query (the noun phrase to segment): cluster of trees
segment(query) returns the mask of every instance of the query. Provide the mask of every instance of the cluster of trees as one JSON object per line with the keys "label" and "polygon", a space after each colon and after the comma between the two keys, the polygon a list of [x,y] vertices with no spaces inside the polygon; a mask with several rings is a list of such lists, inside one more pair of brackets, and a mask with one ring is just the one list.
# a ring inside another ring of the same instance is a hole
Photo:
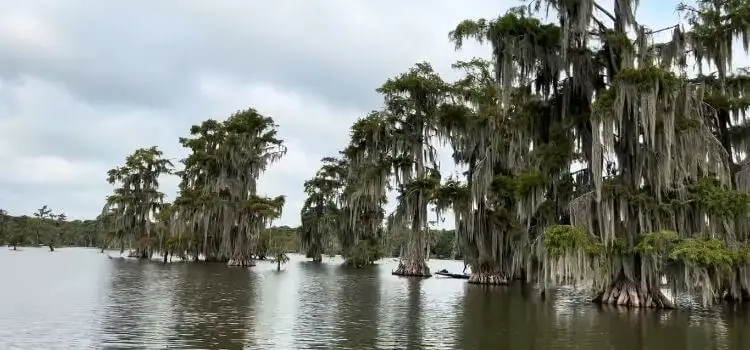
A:
{"label": "cluster of trees", "polygon": [[[458,50],[470,39],[491,47],[491,58],[457,62],[453,66],[464,74],[458,81],[446,81],[427,63],[419,63],[380,86],[384,106],[352,124],[349,143],[336,156],[323,158],[320,170],[303,185],[308,197],[300,214],[299,245],[314,261],[331,252],[340,252],[349,264],[361,267],[397,250],[401,261],[394,275],[430,277],[426,261],[437,242],[448,242],[428,227],[428,211],[432,206],[440,219],[449,209],[455,216],[455,248],[471,267],[470,283],[503,284],[514,278],[546,285],[557,283],[586,283],[599,292],[595,301],[637,307],[673,307],[674,303],[659,292],[664,277],[676,292],[700,292],[706,304],[721,297],[735,301],[747,299],[750,286],[750,161],[747,157],[750,126],[744,113],[749,106],[750,70],[732,68],[733,43],[741,39],[747,52],[750,33],[750,6],[746,0],[700,0],[677,8],[684,22],[667,28],[647,28],[636,21],[634,0],[615,0],[611,11],[592,0],[529,0],[529,6],[515,8],[494,19],[463,20],[448,35]],[[249,267],[266,255],[283,262],[290,241],[268,227],[281,214],[285,198],[258,195],[257,178],[286,152],[273,120],[247,108],[222,121],[206,120],[179,141],[191,153],[182,163],[180,193],[173,203],[165,203],[158,181],[161,175],[174,172],[173,164],[155,147],[140,149],[107,175],[114,188],[99,219],[114,241],[131,248],[133,257],[148,258],[155,252]],[[462,177],[443,179],[435,148],[439,143],[450,145],[456,166],[466,169]],[[542,23],[536,15],[550,9],[559,17],[558,23]],[[389,191],[398,192],[396,209],[388,214],[384,209]]]}
{"label": "cluster of trees", "polygon": [[[68,220],[64,214],[53,214],[46,205],[36,211],[33,215],[11,216],[4,210],[0,208],[0,244],[6,244],[15,250],[20,246],[48,246],[52,251],[56,247],[72,246],[77,247],[96,247],[101,249],[130,247],[129,242],[116,239],[114,232],[105,228],[100,216],[91,220]],[[274,239],[284,252],[302,252],[300,240],[299,227],[279,226],[273,226],[262,232],[261,241],[267,248],[269,240]],[[455,235],[453,230],[435,230],[431,240],[431,253],[433,257],[444,259],[461,258],[455,246]],[[381,249],[386,256],[398,257],[400,253],[399,249],[405,236],[394,236],[383,242]],[[326,252],[331,255],[342,254],[339,249]]]}
{"label": "cluster of trees", "polygon": [[[210,119],[191,127],[189,135],[178,141],[190,151],[189,156],[181,161],[183,169],[175,172],[171,161],[164,158],[162,152],[156,147],[138,149],[126,159],[124,164],[108,171],[108,182],[116,187],[108,197],[101,216],[103,222],[123,250],[127,247],[132,248],[130,256],[149,259],[154,253],[160,253],[165,261],[173,254],[186,259],[226,262],[229,266],[254,266],[254,260],[270,256],[281,262],[286,261],[285,250],[289,244],[285,234],[270,235],[284,230],[268,230],[273,219],[280,217],[285,201],[285,196],[269,197],[258,195],[257,179],[270,165],[283,157],[287,150],[277,133],[277,127],[271,118],[261,115],[252,108],[236,112],[222,122]],[[163,194],[159,189],[159,177],[173,173],[180,177],[179,194],[173,203],[165,203]]]}
{"label": "cluster of trees", "polygon": [[27,245],[48,246],[51,251],[60,246],[81,246],[92,247],[101,245],[105,239],[96,220],[68,220],[64,213],[55,213],[46,205],[44,205],[30,216],[11,216],[4,210],[0,208],[0,243],[6,243],[15,250],[19,246]]}
{"label": "cluster of trees", "polygon": [[[397,275],[430,276],[425,260],[428,254],[428,206],[433,206],[438,214],[453,210],[459,248],[472,270],[470,283],[503,284],[512,279],[551,283],[587,283],[599,292],[595,301],[637,307],[674,307],[659,289],[665,276],[675,291],[700,292],[707,303],[723,296],[732,300],[746,299],[750,281],[750,220],[750,162],[746,156],[750,127],[745,116],[750,78],[748,70],[731,68],[734,41],[743,40],[746,53],[750,34],[750,6],[746,0],[697,0],[694,6],[680,5],[678,11],[685,22],[666,28],[647,28],[636,21],[634,0],[615,0],[612,12],[593,0],[554,1],[532,0],[528,6],[514,8],[496,19],[464,20],[448,36],[459,50],[468,39],[491,47],[491,60],[475,59],[454,64],[464,77],[452,82],[444,81],[428,63],[421,63],[382,84],[383,108],[357,121],[351,128],[350,143],[335,157],[327,157],[314,178],[304,183],[308,198],[302,211],[301,243],[311,258],[339,245],[354,264],[372,263],[378,256],[374,242],[393,234],[406,233]],[[442,142],[451,145],[455,164],[467,170],[464,177],[442,180],[434,146]],[[385,194],[393,189],[400,194],[394,213],[384,213]],[[557,13],[558,23],[542,23],[535,15],[548,9]]]}

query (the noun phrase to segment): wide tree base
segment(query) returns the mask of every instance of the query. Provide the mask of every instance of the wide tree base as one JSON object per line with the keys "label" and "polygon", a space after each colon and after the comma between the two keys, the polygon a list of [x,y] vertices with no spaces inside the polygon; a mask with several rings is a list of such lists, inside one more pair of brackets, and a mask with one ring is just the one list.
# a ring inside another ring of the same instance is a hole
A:
{"label": "wide tree base", "polygon": [[250,267],[255,266],[255,264],[254,260],[250,259],[231,259],[227,262],[227,266],[236,267]]}
{"label": "wide tree base", "polygon": [[500,273],[492,273],[472,272],[467,282],[472,284],[495,285],[504,285],[508,284],[508,280],[505,276]]}
{"label": "wide tree base", "polygon": [[676,304],[659,290],[648,290],[644,291],[639,284],[623,277],[616,279],[609,287],[599,294],[593,300],[594,303],[610,305],[624,306],[638,308],[649,308],[672,309],[676,308]]}
{"label": "wide tree base", "polygon": [[408,277],[431,277],[431,274],[429,268],[426,263],[422,262],[415,262],[417,263],[409,262],[405,263],[400,261],[398,268],[391,273],[394,275]]}

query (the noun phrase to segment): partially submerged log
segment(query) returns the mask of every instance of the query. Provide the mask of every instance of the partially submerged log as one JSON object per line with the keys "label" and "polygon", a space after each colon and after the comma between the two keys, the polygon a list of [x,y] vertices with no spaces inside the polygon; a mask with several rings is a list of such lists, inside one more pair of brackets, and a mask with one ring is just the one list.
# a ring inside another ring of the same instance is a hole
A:
{"label": "partially submerged log", "polygon": [[676,304],[659,290],[649,289],[644,290],[641,285],[624,277],[620,277],[613,282],[609,287],[597,295],[593,300],[593,303],[632,307],[672,309],[676,308]]}

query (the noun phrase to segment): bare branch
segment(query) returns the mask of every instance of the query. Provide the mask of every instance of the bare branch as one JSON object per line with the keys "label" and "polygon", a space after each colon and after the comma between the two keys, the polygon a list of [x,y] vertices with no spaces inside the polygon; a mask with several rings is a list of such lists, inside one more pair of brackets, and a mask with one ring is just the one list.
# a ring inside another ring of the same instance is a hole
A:
{"label": "bare branch", "polygon": [[596,2],[594,2],[594,4],[595,8],[603,13],[609,17],[612,21],[616,21],[616,19],[614,15],[605,9],[600,5]]}

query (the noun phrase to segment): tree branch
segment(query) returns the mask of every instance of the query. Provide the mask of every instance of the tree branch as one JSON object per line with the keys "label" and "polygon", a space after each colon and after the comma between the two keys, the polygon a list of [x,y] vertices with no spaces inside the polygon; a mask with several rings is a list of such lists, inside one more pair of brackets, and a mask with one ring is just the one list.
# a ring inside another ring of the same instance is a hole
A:
{"label": "tree branch", "polygon": [[612,21],[616,21],[615,16],[611,13],[605,9],[600,5],[596,2],[594,2],[594,4],[595,8],[603,13],[609,17]]}
{"label": "tree branch", "polygon": [[645,32],[645,34],[649,35],[654,34],[679,27],[678,26],[677,24],[671,26],[656,30],[653,30]]}

